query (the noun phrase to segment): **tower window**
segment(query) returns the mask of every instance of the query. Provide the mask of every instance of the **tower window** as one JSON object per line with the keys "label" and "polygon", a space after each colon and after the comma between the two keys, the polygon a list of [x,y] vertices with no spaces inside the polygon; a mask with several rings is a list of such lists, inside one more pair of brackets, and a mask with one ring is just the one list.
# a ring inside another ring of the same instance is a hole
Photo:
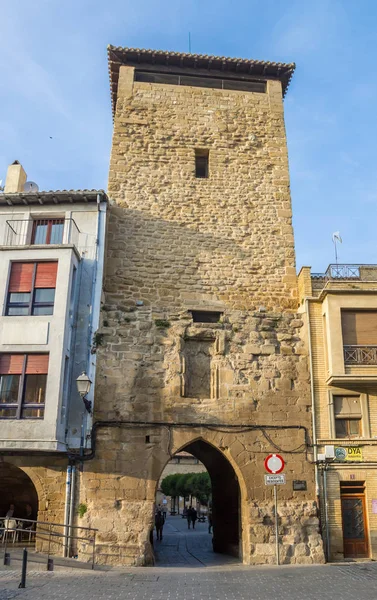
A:
{"label": "tower window", "polygon": [[195,174],[196,178],[208,178],[209,174],[209,150],[197,149],[195,151]]}
{"label": "tower window", "polygon": [[219,323],[222,315],[223,313],[222,312],[208,311],[197,311],[193,310],[189,312],[191,312],[194,324],[195,323]]}

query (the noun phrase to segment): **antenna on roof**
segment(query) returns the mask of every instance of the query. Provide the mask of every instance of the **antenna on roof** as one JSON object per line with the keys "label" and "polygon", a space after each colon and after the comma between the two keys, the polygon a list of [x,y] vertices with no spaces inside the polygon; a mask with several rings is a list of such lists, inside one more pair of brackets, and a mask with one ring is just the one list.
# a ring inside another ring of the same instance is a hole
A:
{"label": "antenna on roof", "polygon": [[189,31],[188,36],[188,41],[189,49],[189,53],[191,53],[191,34]]}
{"label": "antenna on roof", "polygon": [[332,238],[334,244],[335,250],[335,260],[337,266],[338,264],[338,259],[337,246],[337,242],[342,243],[342,239],[339,231],[333,233]]}

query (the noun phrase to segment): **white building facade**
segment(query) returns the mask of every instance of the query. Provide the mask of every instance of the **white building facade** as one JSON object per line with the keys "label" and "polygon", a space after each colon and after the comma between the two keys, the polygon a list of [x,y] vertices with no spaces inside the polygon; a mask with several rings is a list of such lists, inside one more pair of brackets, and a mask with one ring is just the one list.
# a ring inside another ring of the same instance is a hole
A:
{"label": "white building facade", "polygon": [[[90,445],[96,362],[96,347],[101,340],[98,333],[102,288],[108,198],[104,192],[94,190],[41,192],[26,183],[26,175],[21,165],[16,162],[9,167],[5,186],[0,195],[0,487],[4,500],[0,502],[0,514],[12,502],[21,517],[23,503],[11,489],[16,466],[24,471],[35,485],[42,477],[34,469],[59,464],[64,483],[66,468],[74,456],[83,455]],[[84,403],[77,390],[76,378],[84,372],[93,383]],[[47,499],[42,507],[40,493],[35,513],[46,515],[49,504],[47,487],[42,494]],[[54,513],[62,523],[62,510]]]}

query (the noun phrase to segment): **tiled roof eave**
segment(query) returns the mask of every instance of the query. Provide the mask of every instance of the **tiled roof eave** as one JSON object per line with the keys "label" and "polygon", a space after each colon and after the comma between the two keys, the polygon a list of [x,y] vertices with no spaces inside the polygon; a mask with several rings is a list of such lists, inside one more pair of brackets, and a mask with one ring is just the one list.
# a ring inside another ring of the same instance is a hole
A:
{"label": "tiled roof eave", "polygon": [[77,203],[96,202],[99,194],[103,202],[108,202],[108,198],[104,190],[91,190],[55,190],[32,192],[0,193],[0,206],[29,205],[33,205],[73,203]]}
{"label": "tiled roof eave", "polygon": [[281,82],[284,96],[289,86],[295,67],[295,63],[285,63],[206,55],[133,48],[125,48],[108,45],[108,58],[110,85],[113,116],[115,112],[119,69],[121,65],[137,62],[139,64],[146,63],[159,65],[174,66],[181,68],[190,67],[212,70],[224,70],[237,72],[239,68],[243,69],[248,68],[249,75],[261,75],[267,78],[278,78]]}

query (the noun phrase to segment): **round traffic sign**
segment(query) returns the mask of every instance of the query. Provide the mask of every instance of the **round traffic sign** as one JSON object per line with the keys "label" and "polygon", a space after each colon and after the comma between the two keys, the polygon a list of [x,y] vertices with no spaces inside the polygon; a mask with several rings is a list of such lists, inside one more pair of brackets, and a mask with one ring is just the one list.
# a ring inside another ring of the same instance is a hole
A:
{"label": "round traffic sign", "polygon": [[278,454],[271,454],[266,457],[264,464],[266,471],[267,471],[272,474],[277,474],[282,472],[284,468],[285,464],[284,459]]}

